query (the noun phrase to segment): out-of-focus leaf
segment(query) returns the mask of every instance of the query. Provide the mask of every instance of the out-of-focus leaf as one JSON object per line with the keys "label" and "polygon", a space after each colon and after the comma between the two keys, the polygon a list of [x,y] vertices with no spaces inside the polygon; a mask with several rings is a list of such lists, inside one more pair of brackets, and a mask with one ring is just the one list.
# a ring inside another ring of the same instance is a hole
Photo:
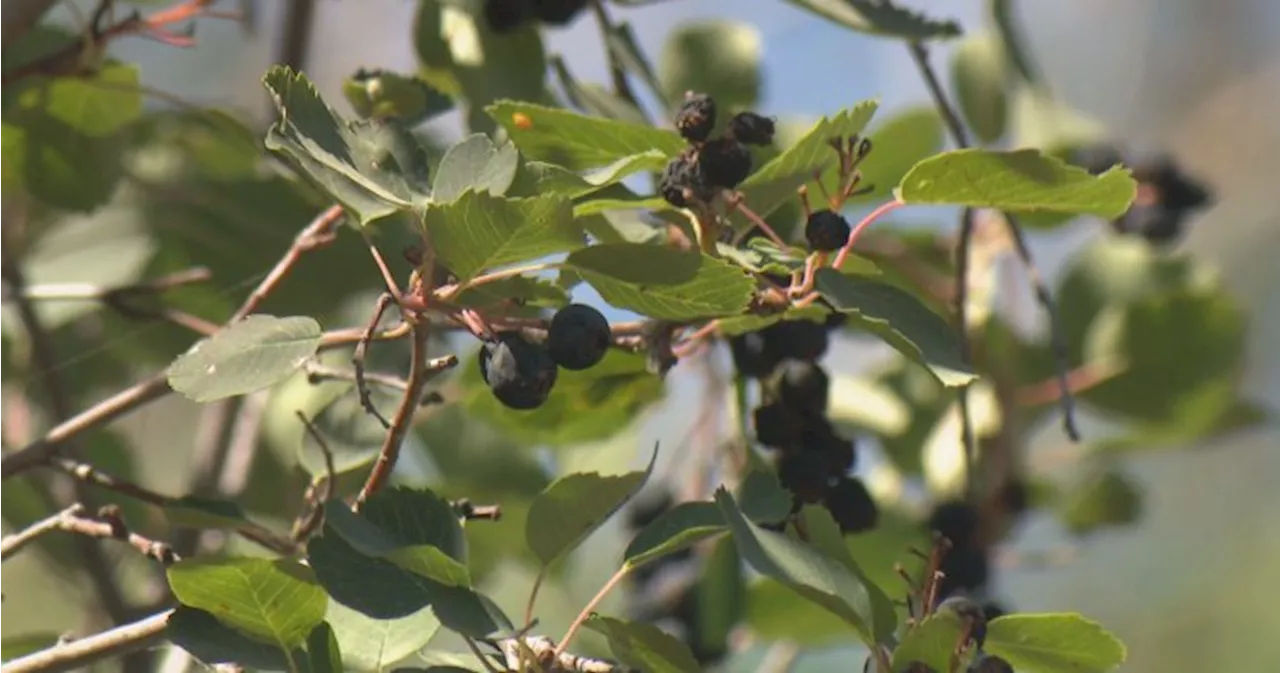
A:
{"label": "out-of-focus leaf", "polygon": [[754,109],[760,96],[761,80],[762,39],[759,31],[749,23],[716,19],[682,23],[668,35],[659,60],[658,76],[667,99],[678,105],[687,91],[710,94],[716,102],[721,118],[717,124],[722,129],[733,111]]}
{"label": "out-of-focus leaf", "polygon": [[850,29],[860,32],[878,36],[918,40],[947,38],[960,35],[960,26],[953,21],[931,19],[911,10],[899,7],[895,4],[876,2],[869,0],[786,0],[791,4],[795,5]]}

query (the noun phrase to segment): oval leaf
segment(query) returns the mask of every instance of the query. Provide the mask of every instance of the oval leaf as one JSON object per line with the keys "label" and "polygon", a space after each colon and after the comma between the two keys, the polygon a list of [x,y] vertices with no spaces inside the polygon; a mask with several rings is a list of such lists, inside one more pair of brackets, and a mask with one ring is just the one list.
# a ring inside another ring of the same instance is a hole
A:
{"label": "oval leaf", "polygon": [[525,103],[503,100],[486,107],[486,112],[506,130],[524,157],[560,165],[571,170],[584,170],[608,165],[632,155],[642,154],[657,149],[668,159],[685,150],[686,142],[673,131],[660,129],[649,126],[583,115],[566,110]]}
{"label": "oval leaf", "polygon": [[625,563],[632,567],[637,567],[655,559],[672,554],[689,547],[706,538],[726,531],[724,519],[717,506],[710,502],[686,502],[679,504],[663,513],[635,535],[624,554]]}
{"label": "oval leaf", "polygon": [[526,542],[544,565],[548,566],[578,545],[627,502],[643,485],[651,473],[657,456],[656,445],[648,469],[615,476],[604,476],[597,473],[577,473],[567,475],[556,480],[533,500],[526,520]]}
{"label": "oval leaf", "polygon": [[1136,183],[1127,168],[1116,166],[1097,176],[1033,149],[994,151],[970,148],[946,152],[917,163],[899,184],[899,199],[908,204],[943,204],[993,208],[1017,212],[1058,212],[1086,214],[1112,219],[1126,212],[1136,196]]}
{"label": "oval leaf", "polygon": [[180,605],[168,618],[165,635],[173,644],[185,650],[205,665],[232,664],[263,670],[287,671],[305,656],[299,648],[281,649],[256,638],[252,638],[222,623],[208,612]]}
{"label": "oval leaf", "polygon": [[597,615],[588,620],[585,625],[606,636],[613,654],[623,664],[648,673],[700,673],[703,669],[690,650],[684,643],[653,625],[626,621]]}
{"label": "oval leaf", "polygon": [[308,669],[310,673],[341,673],[345,670],[343,666],[343,661],[334,630],[329,624],[322,622],[312,630],[307,639]]}
{"label": "oval leaf", "polygon": [[516,175],[519,156],[513,144],[506,143],[500,147],[495,147],[490,139],[482,134],[474,134],[449,148],[436,169],[431,198],[436,203],[448,203],[454,201],[468,189],[500,196],[510,187]]}
{"label": "oval leaf", "polygon": [[494,267],[528,261],[554,253],[572,250],[584,245],[584,234],[575,223],[571,201],[563,195],[553,194],[530,198],[505,198],[468,190],[452,203],[431,205],[424,211],[423,224],[441,263],[462,281],[467,281]]}
{"label": "oval leaf", "polygon": [[287,651],[303,643],[312,629],[323,621],[328,598],[310,569],[294,561],[246,558],[212,559],[185,559],[166,570],[170,587],[181,604],[208,612],[224,623],[266,640]]}
{"label": "oval leaf", "polygon": [[423,608],[400,618],[378,619],[367,616],[336,601],[329,602],[326,620],[333,628],[342,653],[343,663],[347,670],[373,673],[388,670],[390,666],[404,659],[426,645],[440,628],[440,623],[430,608]]}
{"label": "oval leaf", "polygon": [[909,671],[908,665],[915,661],[929,665],[933,670],[944,671],[949,669],[952,654],[961,636],[962,623],[953,611],[945,610],[931,614],[907,632],[893,652],[892,661],[892,671]]}
{"label": "oval leaf", "polygon": [[999,617],[989,623],[985,647],[986,653],[1005,658],[1017,671],[1029,673],[1104,673],[1118,667],[1126,658],[1126,648],[1117,638],[1095,622],[1073,613],[1053,614],[1019,614]]}
{"label": "oval leaf", "polygon": [[951,76],[958,106],[969,126],[977,138],[984,143],[992,143],[1004,135],[1008,114],[1008,100],[1005,92],[1006,76],[1005,62],[1002,44],[992,35],[979,34],[970,36],[961,41],[957,47],[951,63]]}
{"label": "oval leaf", "polygon": [[321,341],[321,327],[313,318],[301,316],[282,318],[266,315],[251,315],[243,320],[220,330],[212,336],[198,342],[170,365],[167,374],[169,384],[176,391],[194,401],[202,403],[250,393],[273,385],[292,375],[304,362],[315,354]]}
{"label": "oval leaf", "polygon": [[[636,244],[610,244],[606,246],[594,246],[608,249],[599,253],[580,253],[576,260],[588,266],[570,266],[612,306],[636,312],[654,319],[677,320],[733,315],[741,312],[747,307],[754,289],[754,282],[742,269],[724,261],[699,254],[678,252],[656,246]],[[688,266],[695,264],[693,276],[672,282],[676,278],[683,278]],[[664,268],[664,263],[672,263],[671,268]]]}

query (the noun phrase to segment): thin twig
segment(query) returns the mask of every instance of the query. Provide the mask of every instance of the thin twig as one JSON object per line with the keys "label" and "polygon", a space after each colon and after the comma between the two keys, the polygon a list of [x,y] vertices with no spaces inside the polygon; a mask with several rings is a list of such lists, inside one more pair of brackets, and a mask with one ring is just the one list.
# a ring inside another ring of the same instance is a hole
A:
{"label": "thin twig", "polygon": [[565,634],[556,647],[555,652],[557,657],[564,653],[575,635],[585,622],[593,613],[597,607],[610,592],[615,587],[625,579],[634,566],[624,565],[616,571],[581,611],[568,628]]}
{"label": "thin twig", "polygon": [[[1064,431],[1072,441],[1080,441],[1080,436],[1075,420],[1074,399],[1067,380],[1067,372],[1070,367],[1069,355],[1055,301],[1029,248],[1022,228],[1014,215],[1004,212],[1003,218],[1020,260],[1029,275],[1037,300],[1049,318],[1051,348],[1055,356],[1061,393],[1060,402],[1062,408]],[[909,45],[911,54],[924,80],[934,102],[956,145],[961,148],[970,147],[968,135],[960,118],[947,99],[936,74],[929,62],[927,50],[922,43],[913,41]]]}
{"label": "thin twig", "polygon": [[86,511],[83,505],[78,502],[58,513],[41,520],[35,522],[19,532],[4,536],[0,543],[0,560],[7,559],[40,536],[60,529],[64,519],[82,514]]}
{"label": "thin twig", "polygon": [[[973,208],[966,208],[962,211],[959,244],[956,248],[956,281],[955,306],[961,362],[972,363],[973,359],[968,320],[970,255],[976,219]],[[976,455],[976,439],[970,409],[971,383],[964,383],[958,393],[965,472],[965,484],[966,500],[973,502],[977,488]]]}
{"label": "thin twig", "polygon": [[[309,486],[304,497],[306,506],[295,520],[291,537],[297,543],[301,543],[311,536],[319,526],[323,518],[323,504],[331,497],[336,475],[333,454],[324,437],[302,410],[296,410],[296,415],[303,424],[305,430],[317,444],[321,451],[325,462],[326,474],[323,480],[314,481]],[[323,485],[323,496],[319,491]]]}
{"label": "thin twig", "polygon": [[599,28],[615,94],[620,98],[632,105],[644,116],[644,110],[631,87],[624,67],[611,47],[612,37],[616,30],[603,0],[590,0],[590,5]]}
{"label": "thin twig", "polygon": [[[149,294],[158,294],[181,286],[209,281],[213,276],[207,267],[194,267],[189,269],[144,280],[136,283],[114,286],[104,286],[92,283],[55,283],[30,285],[25,288],[23,294],[27,299],[38,301],[76,301],[105,300],[113,296]],[[4,300],[9,301],[10,297],[6,296]]]}
{"label": "thin twig", "polygon": [[5,662],[0,669],[3,673],[58,673],[80,669],[102,659],[143,649],[162,638],[174,610],[167,610],[161,613],[89,637],[62,642],[47,649]]}
{"label": "thin twig", "polygon": [[390,423],[379,411],[373,403],[366,379],[364,365],[368,350],[378,325],[389,306],[393,303],[394,299],[390,293],[384,292],[376,300],[374,310],[365,331],[353,352],[351,360],[354,370],[354,379],[361,406],[371,415],[381,423],[384,429],[390,429]]}
{"label": "thin twig", "polygon": [[427,359],[427,327],[424,323],[414,326],[411,338],[411,361],[407,387],[394,416],[379,454],[366,482],[356,499],[355,508],[357,509],[388,482],[397,461],[402,443],[408,432],[420,400],[423,388],[428,380]]}
{"label": "thin twig", "polygon": [[252,292],[246,300],[227,322],[229,324],[237,322],[255,311],[261,304],[278,286],[298,262],[304,254],[329,243],[335,238],[337,227],[343,219],[344,211],[340,205],[334,205],[324,211],[304,228],[295,238],[291,246],[285,254]]}

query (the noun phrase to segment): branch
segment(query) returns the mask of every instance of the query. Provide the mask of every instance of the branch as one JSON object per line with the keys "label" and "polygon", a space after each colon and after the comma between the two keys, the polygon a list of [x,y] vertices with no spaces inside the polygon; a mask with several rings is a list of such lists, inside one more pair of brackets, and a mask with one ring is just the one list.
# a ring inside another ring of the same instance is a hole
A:
{"label": "branch", "polygon": [[58,644],[44,650],[6,662],[0,670],[4,673],[59,673],[83,668],[94,662],[113,656],[136,651],[147,647],[162,637],[174,610],[167,610],[161,613],[88,637]]}
{"label": "branch", "polygon": [[411,338],[411,356],[410,373],[406,389],[389,428],[381,450],[365,484],[357,497],[355,504],[357,509],[388,482],[397,461],[402,443],[408,432],[430,373],[427,367],[426,349],[428,333],[426,325],[420,324],[414,326]]}
{"label": "branch", "polygon": [[0,541],[0,560],[6,560],[42,535],[60,529],[63,520],[68,517],[79,515],[85,512],[84,505],[77,503],[68,507],[61,512],[36,522],[16,533],[5,536]]}
{"label": "branch", "polygon": [[[210,281],[213,275],[207,267],[194,267],[192,268],[126,285],[106,286],[90,283],[52,283],[26,286],[22,296],[29,300],[40,301],[108,301],[114,297],[120,297],[158,294],[181,286]],[[7,295],[4,301],[11,301],[16,299]]]}
{"label": "branch", "polygon": [[[1072,441],[1079,441],[1080,437],[1075,419],[1074,400],[1066,375],[1069,368],[1069,358],[1060,320],[1053,297],[1030,251],[1022,228],[1012,214],[1004,213],[1003,218],[1018,255],[1031,280],[1037,300],[1049,318],[1051,344],[1057,363],[1064,431]],[[909,46],[911,54],[937,108],[958,147],[964,148],[970,146],[968,135],[958,115],[947,99],[935,72],[929,62],[926,48],[919,42],[911,42]],[[958,279],[957,285],[962,286],[968,279]],[[961,241],[961,247],[967,247],[969,242]]]}

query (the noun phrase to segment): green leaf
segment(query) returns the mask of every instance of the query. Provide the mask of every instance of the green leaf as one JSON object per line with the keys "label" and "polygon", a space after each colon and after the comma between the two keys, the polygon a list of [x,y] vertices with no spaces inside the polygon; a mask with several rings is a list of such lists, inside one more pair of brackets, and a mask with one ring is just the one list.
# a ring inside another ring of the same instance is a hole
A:
{"label": "green leaf", "polygon": [[951,60],[951,79],[958,106],[972,132],[983,143],[993,143],[1002,137],[1006,130],[1008,114],[1008,102],[1005,90],[1007,77],[1005,56],[1002,43],[996,36],[989,34],[975,34],[967,37],[958,44]]}
{"label": "green leaf", "polygon": [[291,670],[304,656],[301,650],[295,647],[283,650],[246,635],[222,623],[209,612],[181,605],[168,617],[165,635],[173,644],[185,650],[205,665],[232,664],[266,670]]}
{"label": "green leaf", "polygon": [[429,606],[399,618],[383,619],[372,618],[333,599],[329,604],[325,620],[332,625],[342,653],[344,666],[349,670],[364,672],[380,672],[401,661],[426,645],[439,630],[440,623]]}
{"label": "green leaf", "polygon": [[[796,189],[811,181],[815,172],[837,166],[838,156],[829,143],[831,137],[848,137],[861,134],[878,108],[878,101],[873,99],[861,102],[840,112],[831,118],[823,118],[795,144],[751,174],[738,188],[745,196],[745,203],[761,217],[767,217],[784,204],[796,198]],[[735,230],[749,229],[754,224],[739,212],[730,216]]]}
{"label": "green leaf", "polygon": [[689,621],[691,631],[688,636],[688,644],[700,658],[707,653],[729,652],[731,638],[745,618],[746,598],[745,569],[736,545],[731,537],[725,536],[711,543],[711,548],[704,558],[701,574],[692,588],[692,614]]}
{"label": "green leaf", "polygon": [[595,615],[586,622],[586,626],[606,636],[614,656],[623,664],[648,673],[700,673],[703,669],[685,644],[651,624],[631,622],[599,615]]}
{"label": "green leaf", "polygon": [[[941,151],[944,145],[945,131],[943,123],[934,106],[922,105],[907,108],[873,126],[867,135],[872,144],[872,150],[859,166],[861,176],[860,187],[874,187],[870,193],[854,197],[850,202],[884,201],[901,180],[915,164]],[[837,176],[833,165],[823,177],[827,184],[832,184]]]}
{"label": "green leaf", "polygon": [[6,113],[18,113],[22,111],[38,110],[77,133],[89,137],[100,138],[115,134],[139,118],[142,112],[142,93],[139,88],[139,70],[137,65],[108,61],[89,76],[41,77],[24,81],[16,101],[6,103]]}
{"label": "green leaf", "polygon": [[313,318],[300,316],[281,318],[257,313],[220,330],[212,336],[199,341],[170,365],[167,374],[170,387],[192,400],[202,403],[249,393],[268,387],[285,379],[317,352],[321,338],[321,327]]}
{"label": "green leaf", "polygon": [[224,623],[254,636],[265,639],[286,652],[302,644],[312,629],[323,621],[328,598],[310,569],[292,560],[280,559],[231,558],[215,559],[198,558],[184,560],[166,569],[171,590],[182,604],[208,612]]}
{"label": "green leaf", "polygon": [[606,46],[611,54],[631,73],[641,79],[652,92],[659,98],[658,103],[662,109],[670,109],[670,102],[662,91],[662,87],[654,70],[640,47],[630,24],[625,21],[617,21],[605,36]]}
{"label": "green leaf", "polygon": [[763,578],[748,585],[745,623],[757,637],[770,641],[783,640],[793,642],[802,647],[824,648],[848,643],[856,637],[847,622],[832,612],[806,599],[783,583],[772,579]]}
{"label": "green leaf", "polygon": [[784,584],[802,596],[838,616],[853,628],[865,643],[876,643],[893,631],[893,623],[876,623],[875,598],[870,594],[877,589],[863,585],[843,563],[785,535],[760,528],[746,519],[728,492],[721,488],[716,492],[715,499],[727,521],[742,556],[757,571]]}
{"label": "green leaf", "polygon": [[322,622],[312,630],[307,639],[307,648],[309,668],[310,673],[340,673],[344,672],[343,660],[337,639],[333,628],[326,622]]}
{"label": "green leaf", "polygon": [[231,501],[188,495],[166,502],[163,508],[165,514],[172,525],[206,529],[233,529],[244,525],[248,520],[246,515],[239,505]]}
{"label": "green leaf", "polygon": [[683,502],[664,512],[636,534],[624,553],[625,564],[634,567],[690,547],[702,540],[727,530],[724,518],[714,502]]}
{"label": "green leaf", "polygon": [[[512,195],[531,196],[552,192],[562,194],[571,198],[580,198],[600,191],[639,171],[661,169],[667,161],[666,155],[656,149],[637,154],[624,156],[609,164],[598,168],[576,172],[558,165],[538,161],[524,162],[510,191]],[[607,191],[599,196],[610,197],[617,195]],[[608,201],[618,201],[615,197]],[[641,198],[633,195],[636,200]]]}
{"label": "green leaf", "polygon": [[950,669],[951,656],[962,634],[962,624],[955,612],[947,609],[931,614],[907,632],[893,652],[891,663],[892,670],[896,672],[907,673],[909,665],[914,662],[926,664],[936,671],[945,671]]}
{"label": "green leaf", "polygon": [[496,147],[487,135],[474,134],[449,148],[436,169],[431,197],[433,202],[441,204],[454,202],[469,189],[477,193],[486,193],[496,196],[502,196],[514,181],[519,163],[519,154],[510,142]]}
{"label": "green leaf", "polygon": [[452,301],[459,306],[474,308],[501,308],[507,302],[514,301],[523,305],[538,308],[562,308],[572,301],[565,289],[550,280],[525,276],[515,276],[467,288]]}
{"label": "green leaf", "polygon": [[977,378],[972,369],[964,362],[958,336],[947,322],[906,291],[888,284],[851,278],[829,268],[823,268],[816,273],[816,288],[838,310],[849,315],[853,324],[876,334],[904,355],[927,367],[939,381],[948,386],[963,385]]}
{"label": "green leaf", "polygon": [[855,31],[878,36],[916,40],[936,39],[953,37],[961,33],[959,25],[952,21],[933,20],[911,10],[899,7],[895,4],[876,2],[872,0],[786,0],[791,4],[795,5]]}
{"label": "green leaf", "polygon": [[262,78],[280,113],[280,119],[271,126],[266,137],[266,147],[284,156],[347,209],[362,225],[422,203],[426,200],[428,172],[425,152],[416,139],[397,122],[373,119],[347,122],[328,106],[306,76],[281,66],[275,66]]}
{"label": "green leaf", "polygon": [[1136,184],[1127,168],[1114,167],[1097,176],[1090,175],[1087,171],[1032,149],[997,151],[970,148],[945,152],[918,163],[902,180],[899,187],[899,197],[907,204],[944,204],[994,208],[1017,212],[1058,212],[1088,214],[1110,219],[1126,212],[1136,196]]}
{"label": "green leaf", "polygon": [[758,331],[779,322],[804,320],[812,322],[823,322],[831,312],[825,306],[811,305],[801,308],[789,308],[780,313],[764,314],[750,314],[723,318],[718,321],[718,332],[726,336],[734,336]]}
{"label": "green leaf", "polygon": [[663,92],[668,99],[678,104],[687,91],[710,94],[716,102],[719,113],[718,127],[723,129],[732,111],[755,109],[760,97],[763,41],[758,29],[751,24],[732,20],[710,19],[680,23],[668,36],[660,55],[658,72]]}
{"label": "green leaf", "polygon": [[1061,613],[1057,614],[1020,614],[1003,616],[989,622],[985,649],[986,653],[1005,658],[1017,671],[1029,673],[1103,673],[1113,670],[1126,660],[1126,648],[1119,640],[1100,625],[1077,614]]}
{"label": "green leaf", "polygon": [[572,254],[565,262],[598,292],[612,306],[633,311],[652,318],[674,320],[731,315],[746,309],[755,284],[741,269],[723,261],[696,253],[684,252],[654,245],[618,243],[593,246]]}
{"label": "green leaf", "polygon": [[355,75],[344,80],[342,87],[343,93],[357,115],[363,118],[397,118],[407,126],[411,127],[449,110],[454,106],[452,100],[416,77],[380,70],[369,72],[361,69]]}
{"label": "green leaf", "polygon": [[553,194],[529,198],[509,199],[468,190],[450,204],[432,204],[424,211],[423,224],[441,262],[462,281],[467,281],[494,267],[533,260],[550,254],[572,250],[584,244],[583,234],[574,221],[571,202],[564,196]]}
{"label": "green leaf", "polygon": [[553,71],[556,75],[561,89],[572,106],[581,109],[594,116],[631,123],[642,124],[646,122],[644,115],[636,106],[615,94],[605,87],[595,83],[581,82],[573,76],[563,58],[553,55],[549,60]]}
{"label": "green leaf", "polygon": [[1059,507],[1061,520],[1071,532],[1078,535],[1093,531],[1106,526],[1120,526],[1134,523],[1142,514],[1142,495],[1137,485],[1118,470],[1108,469],[1090,473],[1066,493]]}
{"label": "green leaf", "polygon": [[589,473],[570,474],[556,480],[534,499],[527,517],[525,534],[527,544],[546,567],[577,546],[625,504],[644,485],[651,473],[657,456],[657,445],[646,470],[611,476]]}
{"label": "green leaf", "polygon": [[578,114],[570,111],[533,104],[502,100],[488,107],[485,111],[506,130],[522,154],[531,159],[560,165],[570,170],[583,170],[608,165],[626,157],[657,150],[669,159],[684,150],[687,143],[673,131]]}
{"label": "green leaf", "polygon": [[467,587],[471,585],[470,574],[466,566],[451,558],[438,548],[431,545],[417,545],[395,549],[387,554],[386,558],[399,567],[447,586]]}
{"label": "green leaf", "polygon": [[749,520],[759,523],[775,523],[783,520],[791,513],[792,503],[792,494],[783,488],[777,476],[773,473],[758,469],[751,469],[740,484],[737,499],[743,513]]}
{"label": "green leaf", "polygon": [[546,402],[537,409],[526,412],[514,412],[497,401],[480,376],[478,355],[465,365],[461,374],[462,400],[469,412],[494,424],[512,441],[524,446],[559,446],[604,439],[615,435],[619,429],[631,423],[649,407],[663,397],[665,389],[661,378],[649,371],[643,355],[610,350],[596,367],[581,371],[561,370]]}

